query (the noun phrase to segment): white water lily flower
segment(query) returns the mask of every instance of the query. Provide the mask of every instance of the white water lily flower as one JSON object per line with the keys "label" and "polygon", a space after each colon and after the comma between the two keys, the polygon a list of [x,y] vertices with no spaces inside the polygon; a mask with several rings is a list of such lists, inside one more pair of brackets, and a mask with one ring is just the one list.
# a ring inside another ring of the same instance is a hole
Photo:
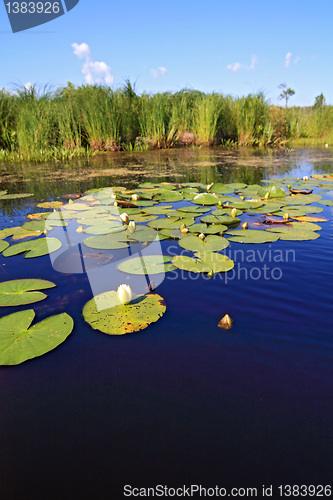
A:
{"label": "white water lily flower", "polygon": [[232,217],[236,217],[237,213],[237,209],[235,208],[234,207],[231,211],[231,215]]}
{"label": "white water lily flower", "polygon": [[139,198],[137,194],[133,194],[132,196],[132,200],[134,201],[138,201]]}
{"label": "white water lily flower", "polygon": [[129,303],[132,299],[132,291],[129,285],[125,284],[123,284],[119,286],[117,292],[117,297],[120,303],[124,305],[125,304]]}
{"label": "white water lily flower", "polygon": [[303,181],[308,181],[309,179],[309,177],[308,176],[304,176],[303,179]]}
{"label": "white water lily flower", "polygon": [[127,223],[129,222],[129,218],[127,214],[126,213],[122,213],[121,215],[120,213],[120,219],[123,221],[121,222]]}
{"label": "white water lily flower", "polygon": [[134,221],[130,221],[128,225],[128,229],[129,233],[134,233],[136,228],[136,223]]}

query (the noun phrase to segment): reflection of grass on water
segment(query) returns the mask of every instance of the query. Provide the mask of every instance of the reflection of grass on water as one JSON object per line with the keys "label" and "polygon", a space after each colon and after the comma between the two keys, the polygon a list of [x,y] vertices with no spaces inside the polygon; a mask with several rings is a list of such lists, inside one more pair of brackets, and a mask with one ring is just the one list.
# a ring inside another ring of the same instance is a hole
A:
{"label": "reflection of grass on water", "polygon": [[86,156],[95,151],[116,151],[120,150],[137,151],[178,146],[205,145],[279,146],[291,141],[301,144],[330,144],[333,137],[333,107],[326,105],[321,107],[285,108],[269,105],[263,93],[237,98],[216,93],[206,94],[194,90],[184,89],[176,93],[138,94],[128,80],[123,87],[115,90],[99,86],[83,86],[76,88],[70,83],[65,87],[50,93],[47,89],[40,91],[35,87],[19,89],[14,93],[0,90],[0,160],[5,161],[31,160],[36,161],[69,160],[76,157]]}

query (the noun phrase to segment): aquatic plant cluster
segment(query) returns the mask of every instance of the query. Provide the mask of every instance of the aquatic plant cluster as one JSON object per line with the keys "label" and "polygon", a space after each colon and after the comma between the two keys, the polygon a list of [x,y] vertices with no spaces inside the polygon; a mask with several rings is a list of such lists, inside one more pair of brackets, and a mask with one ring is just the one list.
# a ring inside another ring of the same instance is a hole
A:
{"label": "aquatic plant cluster", "polygon": [[[271,243],[279,240],[298,241],[319,239],[321,226],[315,223],[327,221],[318,215],[323,211],[323,206],[333,206],[333,201],[313,191],[330,191],[333,186],[333,175],[315,175],[303,179],[288,177],[265,180],[262,185],[239,183],[213,183],[207,186],[200,183],[142,183],[133,191],[120,186],[91,190],[82,195],[71,195],[68,203],[53,201],[36,204],[40,212],[27,215],[28,221],[21,226],[4,228],[0,232],[0,249],[4,258],[24,253],[24,258],[36,258],[49,254],[55,270],[66,273],[85,272],[99,268],[104,275],[110,262],[115,262],[114,270],[121,274],[123,283],[114,289],[98,293],[82,307],[83,319],[94,329],[110,335],[119,335],[139,331],[160,319],[167,309],[163,298],[155,292],[156,283],[150,279],[178,269],[190,273],[204,273],[213,278],[216,273],[228,273],[234,266],[235,262],[222,252],[230,245]],[[0,318],[0,364],[14,365],[49,352],[65,340],[74,328],[73,319],[65,312],[47,318],[31,326],[36,312],[29,308]],[[41,279],[16,279],[0,283],[0,307],[28,305],[47,299],[46,290],[55,287],[56,283]],[[163,254],[160,243],[164,240],[178,241],[180,254],[169,256],[166,247]],[[129,284],[130,276],[141,276],[146,287],[145,293],[136,293]],[[227,314],[218,325],[225,329],[231,329],[232,321]],[[0,195],[0,201],[30,195],[9,194],[3,191]],[[66,255],[80,261],[76,268],[66,263]],[[98,260],[89,268],[88,259]]]}
{"label": "aquatic plant cluster", "polygon": [[300,143],[317,142],[322,145],[332,144],[333,132],[333,107],[328,105],[299,108],[295,107],[285,108],[269,105],[263,93],[253,94],[239,98],[217,93],[206,94],[200,91],[185,89],[175,93],[170,92],[138,95],[128,80],[123,88],[115,89],[98,86],[83,86],[76,88],[70,83],[65,87],[52,92],[46,90],[39,92],[36,86],[20,89],[15,94],[0,89],[0,159],[4,161],[49,161],[57,159],[66,160],[76,157],[89,155],[96,151],[141,150],[198,145],[282,146],[296,140]]}

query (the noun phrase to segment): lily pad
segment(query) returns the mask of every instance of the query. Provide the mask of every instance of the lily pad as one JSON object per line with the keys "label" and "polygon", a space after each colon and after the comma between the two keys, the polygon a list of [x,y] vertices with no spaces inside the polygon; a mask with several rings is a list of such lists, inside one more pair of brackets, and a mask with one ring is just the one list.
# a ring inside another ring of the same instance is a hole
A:
{"label": "lily pad", "polygon": [[126,241],[123,241],[118,238],[119,233],[114,233],[112,234],[91,236],[84,239],[83,242],[86,246],[90,248],[97,249],[111,250],[128,248],[129,246]]}
{"label": "lily pad", "polygon": [[91,300],[85,304],[82,312],[85,320],[91,327],[109,335],[121,335],[142,330],[158,320],[166,312],[166,306],[163,298],[157,294],[151,294],[140,296],[132,300],[129,304],[123,305],[119,303],[116,291],[109,291],[96,296]]}
{"label": "lily pad", "polygon": [[228,240],[220,236],[211,235],[207,236],[203,241],[198,236],[190,235],[186,235],[178,242],[181,247],[188,250],[195,251],[202,253],[206,251],[219,251],[228,248],[229,244]]}
{"label": "lily pad", "polygon": [[324,200],[320,200],[319,203],[326,206],[333,206],[333,200],[327,199],[322,199]]}
{"label": "lily pad", "polygon": [[1,252],[6,249],[9,245],[9,243],[3,240],[0,240],[0,252]]}
{"label": "lily pad", "polygon": [[304,230],[293,227],[275,227],[269,229],[269,232],[278,234],[279,239],[283,240],[302,241],[313,240],[319,238],[320,234],[316,232],[308,230]]}
{"label": "lily pad", "polygon": [[286,193],[283,188],[276,184],[269,184],[262,187],[258,190],[258,196],[263,197],[268,193],[271,198],[284,197],[286,196]]}
{"label": "lily pad", "polygon": [[19,194],[6,194],[0,195],[0,200],[7,200],[23,198],[30,197],[34,195],[30,193],[21,193]]}
{"label": "lily pad", "polygon": [[186,227],[194,224],[194,218],[186,218],[182,219],[174,218],[160,218],[153,221],[149,222],[148,222],[147,226],[156,229],[178,229],[184,224]]}
{"label": "lily pad", "polygon": [[38,238],[40,239],[18,243],[10,246],[4,250],[3,255],[5,257],[13,256],[18,254],[25,253],[25,258],[32,258],[47,255],[58,250],[62,246],[60,241],[55,238]]}
{"label": "lily pad", "polygon": [[200,193],[194,197],[192,201],[194,204],[201,205],[214,205],[218,203],[219,199],[218,197],[212,194],[208,193]]}
{"label": "lily pad", "polygon": [[162,255],[142,255],[142,256],[131,258],[121,262],[118,266],[118,270],[128,274],[143,275],[147,275],[163,273],[170,271],[174,269],[174,267],[171,263],[171,257]]}
{"label": "lily pad", "polygon": [[[64,205],[64,203],[59,201],[53,201],[51,202],[45,202],[37,204],[37,207],[41,208],[52,209],[60,208],[61,207],[66,208],[62,206]],[[71,207],[72,203],[68,206]]]}
{"label": "lily pad", "polygon": [[35,315],[33,308],[8,315],[0,319],[0,365],[16,365],[28,360],[42,355],[54,349],[64,341],[72,331],[74,323],[72,318],[68,314],[63,313],[49,317],[30,327]]}
{"label": "lily pad", "polygon": [[226,256],[214,252],[206,251],[203,253],[196,253],[194,258],[181,255],[174,256],[172,259],[172,264],[178,268],[189,272],[200,273],[204,272],[207,273],[212,271],[214,273],[226,272],[230,270],[234,267],[234,262]]}
{"label": "lily pad", "polygon": [[38,279],[18,279],[0,283],[0,307],[25,305],[41,301],[45,299],[47,295],[37,290],[52,288],[56,286],[55,284],[49,281]]}
{"label": "lily pad", "polygon": [[102,235],[121,232],[125,230],[124,226],[122,223],[115,221],[111,221],[91,226],[87,227],[83,230],[84,233],[96,235]]}
{"label": "lily pad", "polygon": [[227,238],[231,241],[241,243],[249,243],[258,244],[272,242],[276,241],[280,238],[277,234],[269,233],[267,231],[253,230],[245,230],[234,230],[227,232],[226,236],[232,235],[232,237]]}
{"label": "lily pad", "polygon": [[165,237],[154,229],[153,229],[149,227],[143,226],[138,228],[133,232],[128,235],[130,239],[135,240],[141,242],[152,242],[165,239]]}
{"label": "lily pad", "polygon": [[[167,189],[160,192],[154,196],[154,200],[156,200],[160,202],[177,202],[183,200],[183,196],[180,192],[176,191],[172,191]],[[141,203],[139,202],[142,207]]]}

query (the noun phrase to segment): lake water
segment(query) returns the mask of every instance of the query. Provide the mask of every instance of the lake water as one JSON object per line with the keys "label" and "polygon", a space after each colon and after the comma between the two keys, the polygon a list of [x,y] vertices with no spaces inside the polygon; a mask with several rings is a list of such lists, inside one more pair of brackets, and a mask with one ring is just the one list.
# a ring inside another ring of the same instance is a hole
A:
{"label": "lake water", "polygon": [[[183,279],[165,279],[156,291],[166,300],[167,312],[157,323],[139,333],[117,337],[109,337],[90,328],[81,317],[81,308],[92,296],[86,275],[66,275],[54,271],[48,256],[28,260],[21,256],[0,259],[1,281],[19,278],[45,278],[59,285],[47,291],[48,299],[30,306],[36,311],[36,319],[66,311],[75,321],[74,331],[63,344],[48,354],[17,366],[0,368],[0,500],[56,498],[79,500],[122,499],[125,485],[145,488],[163,485],[175,488],[193,484],[211,488],[256,487],[261,498],[263,486],[273,486],[277,499],[279,485],[324,485],[332,483],[333,445],[333,314],[332,299],[333,267],[332,263],[333,207],[324,207],[321,237],[313,241],[282,241],[260,245],[231,245],[229,251],[241,250],[235,271],[208,279],[204,274],[191,279],[183,273]],[[271,176],[300,176],[333,172],[333,154],[331,150],[315,149],[258,153],[247,150],[223,150],[219,148],[207,150],[166,151],[96,157],[71,164],[0,166],[0,190],[36,193],[32,198],[1,202],[1,228],[22,224],[27,214],[38,211],[35,202],[96,187],[117,186],[136,187],[139,182],[242,182],[253,184]],[[234,320],[234,327],[227,332],[218,328],[217,323],[227,312]],[[163,251],[171,253],[174,242],[162,241]],[[1,309],[1,317],[23,308]],[[333,199],[331,191],[325,193],[325,198]],[[276,262],[276,251],[284,258]]]}

